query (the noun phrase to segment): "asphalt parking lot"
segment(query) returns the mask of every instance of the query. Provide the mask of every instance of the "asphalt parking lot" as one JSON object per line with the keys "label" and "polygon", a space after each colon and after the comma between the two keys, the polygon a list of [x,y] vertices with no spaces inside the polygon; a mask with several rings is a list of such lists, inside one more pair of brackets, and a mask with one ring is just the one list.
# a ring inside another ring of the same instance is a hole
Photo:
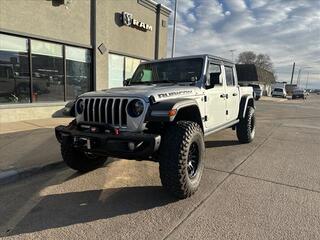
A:
{"label": "asphalt parking lot", "polygon": [[199,191],[191,198],[178,201],[170,196],[161,188],[157,164],[150,162],[140,162],[124,160],[110,161],[104,167],[83,175],[78,174],[64,166],[5,185],[0,185],[0,235],[7,239],[300,239],[320,239],[320,96],[313,95],[306,100],[293,100],[281,101],[276,99],[257,101],[257,133],[254,142],[244,145],[237,142],[235,134],[230,128],[207,138],[206,168]]}

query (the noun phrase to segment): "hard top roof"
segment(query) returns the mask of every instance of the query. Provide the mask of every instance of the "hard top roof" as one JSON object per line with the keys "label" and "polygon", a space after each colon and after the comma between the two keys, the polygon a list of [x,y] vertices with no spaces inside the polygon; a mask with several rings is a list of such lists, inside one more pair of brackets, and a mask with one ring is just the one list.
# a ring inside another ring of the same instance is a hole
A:
{"label": "hard top roof", "polygon": [[160,62],[164,61],[173,60],[179,60],[195,58],[209,58],[211,59],[220,61],[225,62],[230,64],[234,64],[235,63],[230,60],[216,56],[208,54],[200,54],[198,55],[191,55],[175,57],[171,58],[172,57],[159,59],[157,60],[153,60],[145,62],[146,63]]}

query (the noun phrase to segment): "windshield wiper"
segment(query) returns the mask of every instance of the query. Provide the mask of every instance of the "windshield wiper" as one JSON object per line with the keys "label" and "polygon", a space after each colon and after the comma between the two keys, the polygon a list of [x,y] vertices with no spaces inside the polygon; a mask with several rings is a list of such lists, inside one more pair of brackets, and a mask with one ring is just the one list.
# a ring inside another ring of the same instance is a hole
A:
{"label": "windshield wiper", "polygon": [[155,83],[152,82],[132,82],[128,85],[130,86],[131,85],[151,85]]}
{"label": "windshield wiper", "polygon": [[169,83],[176,84],[179,82],[168,80],[161,80],[160,81],[156,81],[152,82],[155,84],[160,83]]}

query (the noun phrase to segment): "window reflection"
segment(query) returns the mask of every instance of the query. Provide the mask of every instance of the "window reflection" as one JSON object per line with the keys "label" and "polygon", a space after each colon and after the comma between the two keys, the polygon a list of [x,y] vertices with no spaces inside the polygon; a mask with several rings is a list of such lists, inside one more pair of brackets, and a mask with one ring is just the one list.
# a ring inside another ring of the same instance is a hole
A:
{"label": "window reflection", "polygon": [[118,87],[122,87],[123,85],[123,81],[132,78],[133,75],[135,71],[141,62],[142,60],[135,58],[128,57],[115,54],[109,54],[109,88]]}
{"label": "window reflection", "polygon": [[[5,34],[0,34],[0,104],[17,103],[45,102],[71,100],[76,98],[80,94],[90,91],[92,78],[91,51],[88,49],[77,47],[65,46],[65,56],[63,53],[63,45],[49,42],[12,36]],[[32,77],[31,79],[30,66],[32,71]],[[66,69],[63,68],[66,63]],[[29,42],[31,47],[29,50]]]}
{"label": "window reflection", "polygon": [[139,65],[141,61],[140,59],[130,58],[131,57],[126,57],[125,60],[125,79],[133,78],[132,77],[135,71]]}
{"label": "window reflection", "polygon": [[0,34],[0,104],[15,103],[26,103],[30,102],[30,84],[29,63],[28,56],[27,39]]}
{"label": "window reflection", "polygon": [[39,41],[33,40],[31,41],[32,61],[33,89],[32,98],[32,102],[58,101],[64,101],[64,84],[63,61],[62,46],[57,44],[50,43]]}
{"label": "window reflection", "polygon": [[66,47],[66,60],[67,82],[67,95],[66,93],[67,100],[71,100],[76,98],[77,96],[90,90],[91,74],[91,58],[89,50],[73,47]]}
{"label": "window reflection", "polygon": [[109,88],[119,87],[123,86],[124,74],[124,56],[117,55],[113,54],[109,54]]}

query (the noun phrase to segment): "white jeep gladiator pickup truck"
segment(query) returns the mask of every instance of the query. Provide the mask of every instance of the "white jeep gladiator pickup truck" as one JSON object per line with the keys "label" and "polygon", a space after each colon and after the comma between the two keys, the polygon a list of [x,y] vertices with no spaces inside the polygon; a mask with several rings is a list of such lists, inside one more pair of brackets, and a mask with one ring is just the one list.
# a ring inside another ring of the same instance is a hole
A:
{"label": "white jeep gladiator pickup truck", "polygon": [[108,157],[155,161],[159,163],[160,178],[164,188],[174,195],[179,198],[187,198],[197,191],[204,168],[205,152],[205,136],[227,128],[231,128],[236,131],[238,139],[241,143],[248,143],[253,140],[255,133],[255,110],[252,87],[239,87],[234,63],[225,59],[209,55],[199,55],[164,59],[146,62],[140,64],[131,79],[127,79],[124,83],[124,87],[86,93],[81,95],[76,99],[70,113],[76,118],[67,126],[59,126],[55,128],[57,140],[61,143],[61,150],[63,158],[67,165],[76,170],[83,172],[89,171],[103,165]]}

